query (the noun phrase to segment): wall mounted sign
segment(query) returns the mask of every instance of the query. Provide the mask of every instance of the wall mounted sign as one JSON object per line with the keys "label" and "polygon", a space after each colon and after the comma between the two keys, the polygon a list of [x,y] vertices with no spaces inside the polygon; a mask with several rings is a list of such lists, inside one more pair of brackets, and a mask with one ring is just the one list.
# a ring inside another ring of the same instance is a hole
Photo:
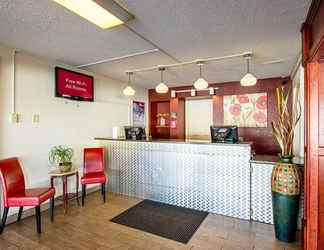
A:
{"label": "wall mounted sign", "polygon": [[133,125],[134,126],[141,126],[145,127],[145,102],[137,101],[133,101],[132,113]]}
{"label": "wall mounted sign", "polygon": [[56,91],[55,96],[58,97],[68,98],[69,99],[83,101],[94,101],[94,78],[91,76],[58,67],[55,67],[55,79],[56,83],[55,88]]}
{"label": "wall mounted sign", "polygon": [[235,95],[225,96],[223,97],[224,119],[224,125],[235,125],[239,127],[267,127],[267,93],[252,93],[254,94]]}
{"label": "wall mounted sign", "polygon": [[174,129],[177,128],[177,113],[175,112],[170,112],[170,127]]}

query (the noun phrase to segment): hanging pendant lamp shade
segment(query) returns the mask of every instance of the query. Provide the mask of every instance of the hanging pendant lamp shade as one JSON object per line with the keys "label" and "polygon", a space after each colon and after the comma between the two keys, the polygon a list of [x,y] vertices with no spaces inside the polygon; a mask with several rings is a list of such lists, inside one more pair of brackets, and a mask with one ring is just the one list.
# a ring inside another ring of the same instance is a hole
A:
{"label": "hanging pendant lamp shade", "polygon": [[194,85],[195,89],[200,90],[202,90],[208,88],[208,83],[202,76],[202,68],[203,62],[197,62],[198,65],[200,69],[200,77],[195,81]]}
{"label": "hanging pendant lamp shade", "polygon": [[257,83],[257,79],[256,78],[253,74],[249,73],[247,73],[241,80],[240,82],[242,86],[252,86],[256,84]]}
{"label": "hanging pendant lamp shade", "polygon": [[168,86],[166,85],[162,82],[158,84],[155,89],[157,93],[167,93],[168,91]]}
{"label": "hanging pendant lamp shade", "polygon": [[126,73],[128,76],[128,86],[123,90],[123,94],[126,96],[131,96],[135,95],[135,91],[131,86],[131,74],[132,76],[133,72],[126,72]]}
{"label": "hanging pendant lamp shade", "polygon": [[257,82],[257,78],[251,73],[250,72],[250,65],[251,55],[249,54],[243,57],[247,58],[246,59],[247,65],[247,72],[242,78],[240,81],[240,84],[243,86],[252,86],[256,84]]}
{"label": "hanging pendant lamp shade", "polygon": [[127,86],[123,91],[123,94],[127,96],[131,96],[135,95],[135,91],[131,86]]}
{"label": "hanging pendant lamp shade", "polygon": [[157,93],[164,94],[162,93],[167,93],[169,89],[167,85],[164,83],[163,78],[163,71],[166,69],[164,68],[159,68],[159,70],[161,73],[161,82],[157,85],[155,89]]}

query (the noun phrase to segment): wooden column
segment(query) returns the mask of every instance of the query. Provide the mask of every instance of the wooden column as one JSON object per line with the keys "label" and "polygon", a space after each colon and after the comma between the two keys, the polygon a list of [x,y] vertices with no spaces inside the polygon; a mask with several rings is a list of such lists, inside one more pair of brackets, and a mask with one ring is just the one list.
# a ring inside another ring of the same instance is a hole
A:
{"label": "wooden column", "polygon": [[306,169],[305,174],[306,204],[305,215],[306,223],[304,232],[305,240],[305,249],[310,250],[318,249],[318,231],[319,227],[318,222],[319,215],[318,206],[318,197],[319,190],[318,175],[319,170],[318,147],[318,127],[319,123],[318,116],[318,107],[319,101],[318,97],[319,73],[319,63],[308,63],[306,67],[306,80],[305,84],[306,92],[306,142]]}
{"label": "wooden column", "polygon": [[324,249],[324,59],[324,23],[323,19],[324,13],[324,2],[319,0],[314,0],[311,6],[306,20],[302,27],[302,34],[303,64],[305,68],[305,122],[306,126],[305,131],[306,158],[305,179],[305,198],[304,231],[304,250],[313,250]]}
{"label": "wooden column", "polygon": [[[177,98],[172,98],[170,101],[170,106],[171,122],[175,122],[175,127],[171,126],[170,129],[170,138],[173,139],[185,139],[185,99]],[[177,117],[172,117],[174,115]]]}

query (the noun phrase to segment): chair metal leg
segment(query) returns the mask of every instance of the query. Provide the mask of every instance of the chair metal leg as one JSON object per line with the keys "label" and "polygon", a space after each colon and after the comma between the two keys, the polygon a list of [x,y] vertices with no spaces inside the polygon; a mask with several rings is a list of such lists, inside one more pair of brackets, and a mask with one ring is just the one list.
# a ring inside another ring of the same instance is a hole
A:
{"label": "chair metal leg", "polygon": [[40,206],[36,206],[35,209],[36,217],[36,221],[37,233],[40,234],[41,232],[41,215]]}
{"label": "chair metal leg", "polygon": [[77,205],[80,206],[79,197],[79,175],[77,171],[76,174],[76,193]]}
{"label": "chair metal leg", "polygon": [[65,215],[67,213],[68,201],[68,188],[67,190],[68,186],[67,188],[68,183],[67,180],[67,176],[63,176],[62,178],[63,186],[63,203],[64,211]]}
{"label": "chair metal leg", "polygon": [[82,206],[84,206],[84,201],[86,194],[86,186],[84,183],[82,186]]}
{"label": "chair metal leg", "polygon": [[18,223],[21,219],[22,214],[23,210],[23,206],[21,206],[20,205],[17,219]]}
{"label": "chair metal leg", "polygon": [[102,192],[104,204],[106,201],[106,186],[104,182],[102,185]]}
{"label": "chair metal leg", "polygon": [[54,198],[53,196],[50,200],[50,219],[52,223],[54,220],[54,201],[55,203]]}
{"label": "chair metal leg", "polygon": [[5,226],[8,213],[9,209],[9,207],[4,207],[3,215],[2,218],[0,226],[0,233],[1,235],[3,231]]}

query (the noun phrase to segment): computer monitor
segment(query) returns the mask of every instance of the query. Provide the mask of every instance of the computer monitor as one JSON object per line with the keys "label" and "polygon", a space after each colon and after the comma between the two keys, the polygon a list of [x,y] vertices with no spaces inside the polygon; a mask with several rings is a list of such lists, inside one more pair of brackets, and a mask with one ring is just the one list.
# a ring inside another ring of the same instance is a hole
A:
{"label": "computer monitor", "polygon": [[125,136],[127,140],[145,140],[146,138],[145,129],[144,127],[126,126],[124,127],[125,131]]}
{"label": "computer monitor", "polygon": [[238,141],[238,130],[237,126],[224,126],[220,127],[212,126],[210,127],[211,137],[212,142],[213,142],[234,143]]}

